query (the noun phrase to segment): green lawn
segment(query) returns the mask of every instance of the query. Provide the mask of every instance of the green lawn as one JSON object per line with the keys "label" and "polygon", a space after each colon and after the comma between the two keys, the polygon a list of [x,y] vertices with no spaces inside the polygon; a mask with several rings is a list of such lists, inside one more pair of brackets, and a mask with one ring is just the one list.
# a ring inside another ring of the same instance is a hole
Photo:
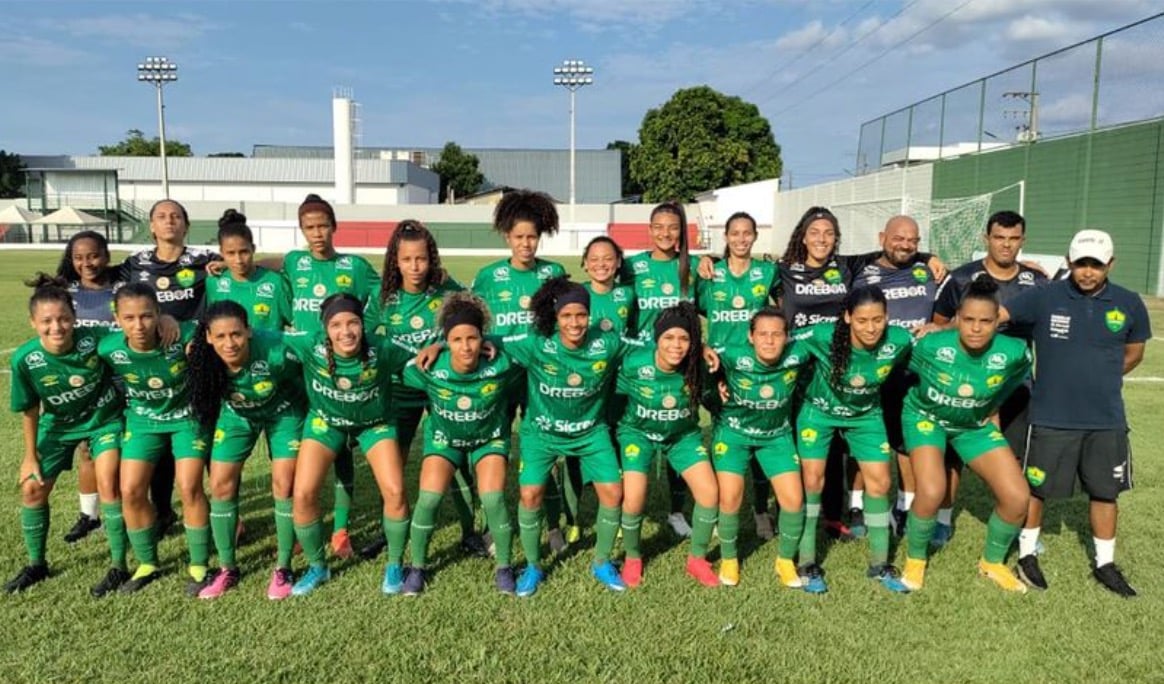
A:
{"label": "green lawn", "polygon": [[[245,473],[242,497],[247,533],[239,558],[244,577],[239,589],[212,603],[185,598],[181,535],[169,536],[160,549],[167,576],[140,595],[93,601],[87,591],[107,570],[107,548],[98,534],[71,548],[60,539],[77,514],[74,476],[62,475],[55,496],[49,552],[54,576],[25,595],[0,598],[0,681],[332,681],[343,680],[418,681],[761,681],[1147,681],[1164,679],[1164,662],[1152,643],[1164,611],[1164,546],[1154,546],[1151,524],[1164,518],[1163,466],[1151,426],[1164,410],[1158,383],[1138,382],[1127,386],[1139,487],[1125,497],[1117,557],[1143,596],[1128,602],[1101,590],[1089,576],[1090,541],[1083,498],[1049,507],[1044,565],[1052,590],[1025,596],[1006,595],[974,575],[990,504],[979,481],[969,476],[957,513],[955,542],[932,560],[925,591],[909,596],[892,596],[864,578],[864,545],[838,545],[826,550],[831,592],[818,598],[778,587],[771,572],[776,544],[754,545],[749,516],[745,514],[743,579],[739,588],[701,589],[682,573],[686,544],[676,544],[663,526],[663,487],[655,487],[651,518],[643,530],[648,559],[644,588],[620,596],[607,592],[587,576],[592,534],[585,535],[580,549],[554,564],[543,590],[529,601],[500,596],[492,590],[492,562],[459,557],[456,521],[448,509],[432,545],[436,575],[422,598],[389,598],[378,593],[382,563],[343,562],[334,581],[308,598],[274,603],[264,597],[275,549],[266,459],[253,458]],[[7,412],[0,420],[3,442],[0,496],[0,572],[7,580],[25,562],[18,524],[19,422]],[[6,368],[9,351],[31,336],[23,311],[28,291],[18,282],[34,270],[55,265],[52,253],[0,253],[0,343]],[[360,470],[354,526],[357,547],[377,532],[379,519],[370,471]],[[1139,377],[1164,377],[1164,345],[1152,342]],[[454,276],[467,283],[485,259],[447,259]],[[1164,306],[1151,302],[1159,331],[1164,329]],[[2,375],[0,391],[7,395],[10,376]],[[415,451],[408,482],[416,483]],[[587,495],[588,519],[593,518],[593,496]]]}

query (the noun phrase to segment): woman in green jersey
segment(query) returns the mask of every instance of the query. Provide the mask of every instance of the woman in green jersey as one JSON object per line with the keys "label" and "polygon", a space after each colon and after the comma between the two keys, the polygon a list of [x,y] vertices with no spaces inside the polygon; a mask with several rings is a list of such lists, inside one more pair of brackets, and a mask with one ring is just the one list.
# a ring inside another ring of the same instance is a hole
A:
{"label": "woman in green jersey", "polygon": [[1025,593],[1026,587],[1004,563],[1007,552],[1018,535],[1027,511],[1030,490],[1015,456],[997,425],[997,410],[1013,390],[1025,381],[1031,366],[1030,354],[1024,340],[997,334],[1000,309],[996,283],[988,277],[972,281],[958,308],[957,329],[928,334],[915,344],[909,367],[920,379],[906,394],[903,415],[903,433],[913,466],[917,488],[907,523],[908,552],[902,580],[915,591],[923,586],[929,546],[937,523],[936,514],[946,494],[945,452],[947,444],[987,483],[997,502],[987,524],[985,549],[978,563],[979,572],[1004,590]]}
{"label": "woman in green jersey", "polygon": [[895,366],[907,359],[911,342],[910,334],[900,327],[888,326],[885,294],[876,285],[851,289],[846,296],[841,317],[835,323],[822,323],[804,329],[795,336],[799,353],[811,355],[816,363],[797,418],[798,447],[806,496],[806,519],[800,545],[800,573],[806,592],[821,593],[828,589],[816,559],[817,522],[824,483],[826,460],[834,432],[839,432],[844,438],[863,475],[865,484],[865,520],[871,560],[867,575],[895,593],[909,590],[900,580],[898,571],[889,562],[889,520],[890,452],[880,405],[880,387]]}
{"label": "woman in green jersey", "polygon": [[496,550],[496,586],[501,593],[514,594],[516,581],[510,564],[512,531],[504,496],[510,441],[511,422],[508,409],[509,397],[521,372],[504,354],[489,360],[483,356],[484,333],[489,319],[483,301],[467,292],[448,295],[439,313],[439,323],[447,349],[424,371],[412,362],[403,370],[403,384],[425,394],[429,414],[425,424],[422,465],[419,480],[419,494],[413,514],[410,535],[412,563],[404,582],[403,595],[418,595],[427,585],[427,552],[441,500],[459,469],[471,467],[478,483],[481,501]]}
{"label": "woman in green jersey", "polygon": [[35,289],[29,301],[30,324],[38,336],[17,349],[11,357],[11,409],[22,414],[23,452],[18,481],[21,492],[20,524],[29,562],[4,588],[7,593],[21,592],[49,577],[45,551],[50,519],[48,498],[60,473],[72,467],[73,452],[82,442],[88,442],[92,453],[101,512],[112,557],[111,570],[90,592],[98,598],[121,586],[129,578],[126,568],[126,539],[118,481],[119,451],[122,427],[121,400],[113,386],[111,372],[98,360],[96,328],[77,329],[74,302],[60,281],[43,275],[30,283]]}
{"label": "woman in green jersey", "polygon": [[[762,469],[756,482],[770,486],[780,507],[779,520],[780,537],[775,572],[783,586],[802,587],[794,560],[804,524],[803,487],[791,422],[792,400],[797,388],[799,366],[806,361],[788,341],[787,324],[782,310],[766,305],[754,314],[749,325],[748,345],[728,345],[720,352],[725,398],[715,420],[711,453],[719,488],[718,533],[721,557],[719,577],[723,584],[733,586],[740,582],[737,543],[745,474],[749,463]],[[765,491],[757,497],[767,498],[769,492]]]}
{"label": "woman in green jersey", "polygon": [[704,586],[717,586],[720,582],[706,558],[708,545],[717,520],[718,488],[699,425],[699,408],[702,397],[705,373],[699,314],[691,302],[682,302],[663,311],[653,322],[653,344],[631,352],[620,365],[617,381],[617,393],[627,396],[628,406],[618,425],[617,439],[621,452],[624,494],[622,526],[626,557],[621,576],[627,586],[634,587],[641,585],[643,569],[640,541],[650,467],[656,455],[665,458],[691,490],[695,503],[692,519],[691,549],[686,562],[686,572]]}
{"label": "woman in green jersey", "polygon": [[238,584],[240,574],[235,560],[236,528],[239,518],[238,492],[242,469],[262,434],[265,438],[269,458],[277,544],[277,560],[267,591],[268,599],[277,600],[288,597],[294,581],[290,570],[294,536],[291,501],[296,458],[303,429],[305,404],[301,367],[282,339],[282,332],[251,329],[247,311],[237,302],[222,301],[209,305],[196,331],[190,347],[191,405],[202,427],[214,433],[210,459],[210,523],[220,567],[198,597],[213,600]]}
{"label": "woman in green jersey", "polygon": [[295,596],[310,593],[331,577],[325,561],[319,497],[328,470],[349,441],[356,441],[371,467],[383,501],[382,528],[388,544],[382,591],[388,594],[400,593],[403,582],[402,560],[409,527],[407,499],[403,479],[403,460],[396,441],[396,430],[387,395],[390,376],[398,373],[411,354],[393,343],[373,343],[365,333],[362,302],[353,295],[342,293],[326,298],[321,307],[322,331],[315,333],[288,333],[283,339],[302,364],[309,409],[296,462],[293,499],[295,531],[309,565],[307,572],[298,580],[291,591]]}
{"label": "woman in green jersey", "polygon": [[158,325],[161,312],[153,289],[142,283],[130,283],[117,290],[114,302],[120,333],[108,334],[99,344],[99,356],[122,380],[126,395],[125,430],[122,440],[120,479],[128,539],[140,564],[134,574],[120,589],[124,592],[136,592],[160,576],[156,552],[157,541],[154,531],[155,508],[148,497],[149,484],[157,461],[169,452],[174,453],[176,481],[181,500],[189,558],[187,593],[195,597],[207,582],[210,539],[209,514],[202,478],[211,435],[200,427],[192,412],[186,347],[193,334],[193,324],[183,323],[179,340],[168,345],[162,341]]}
{"label": "woman in green jersey", "polygon": [[228,270],[224,273],[208,276],[206,286],[206,305],[222,301],[235,301],[246,310],[249,323],[253,329],[280,331],[291,324],[291,300],[287,281],[277,271],[255,264],[255,246],[252,232],[247,223],[246,216],[233,209],[228,209],[219,220],[217,238],[219,250]]}

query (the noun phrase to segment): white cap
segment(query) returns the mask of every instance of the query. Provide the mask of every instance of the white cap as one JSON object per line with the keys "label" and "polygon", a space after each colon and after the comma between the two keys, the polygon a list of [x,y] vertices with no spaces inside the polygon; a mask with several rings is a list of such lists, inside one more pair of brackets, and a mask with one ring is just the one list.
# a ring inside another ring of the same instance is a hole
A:
{"label": "white cap", "polygon": [[1093,229],[1087,229],[1076,232],[1069,246],[1068,259],[1071,264],[1085,258],[1093,259],[1107,265],[1113,259],[1114,249],[1112,238],[1107,232]]}

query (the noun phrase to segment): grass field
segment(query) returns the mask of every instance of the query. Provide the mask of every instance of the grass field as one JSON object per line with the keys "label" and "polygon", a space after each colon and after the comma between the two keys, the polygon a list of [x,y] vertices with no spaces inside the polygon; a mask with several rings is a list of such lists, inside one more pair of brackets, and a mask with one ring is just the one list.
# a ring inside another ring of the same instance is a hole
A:
{"label": "grass field", "polygon": [[[974,574],[991,505],[979,480],[969,476],[957,512],[954,543],[933,558],[925,590],[910,596],[891,595],[864,578],[865,549],[862,543],[825,548],[830,593],[816,597],[778,587],[772,574],[776,543],[754,544],[748,508],[744,514],[742,584],[737,588],[701,589],[682,573],[686,544],[676,544],[664,526],[663,487],[654,487],[650,519],[645,526],[646,580],[642,589],[617,596],[601,588],[588,575],[592,535],[552,566],[548,581],[535,597],[521,601],[492,591],[492,561],[459,557],[455,519],[447,509],[432,547],[436,571],[427,593],[415,599],[385,597],[378,592],[382,563],[342,562],[334,581],[306,599],[271,602],[264,597],[275,549],[266,460],[253,458],[245,471],[242,496],[247,535],[238,557],[244,576],[239,588],[213,603],[185,598],[181,535],[168,536],[160,549],[166,576],[140,595],[92,600],[87,589],[104,575],[109,557],[100,534],[69,548],[60,538],[77,514],[74,475],[62,475],[55,493],[49,548],[53,577],[24,595],[0,597],[0,681],[404,681],[607,682],[896,681],[1164,681],[1164,660],[1155,649],[1164,608],[1164,553],[1151,526],[1164,519],[1164,451],[1155,440],[1164,406],[1159,384],[1145,380],[1126,387],[1136,461],[1137,488],[1123,499],[1117,559],[1142,597],[1128,602],[1104,591],[1090,578],[1086,502],[1081,498],[1050,506],[1044,539],[1048,549],[1043,565],[1052,590],[1024,596],[1005,595]],[[0,425],[0,571],[6,581],[25,561],[18,523],[19,421],[5,411]],[[28,291],[18,283],[35,268],[51,269],[57,257],[48,253],[0,253],[0,348],[5,369],[10,350],[31,336],[24,311]],[[371,475],[365,464],[359,472],[353,533],[358,546],[378,532],[379,518]],[[1164,377],[1164,345],[1152,341],[1138,378]],[[484,259],[447,259],[453,274],[466,283]],[[1151,302],[1158,331],[1164,330],[1164,304]],[[415,487],[418,456],[414,450],[408,483]],[[7,397],[10,375],[0,376],[0,392]],[[593,520],[594,496],[587,495],[587,519]]]}

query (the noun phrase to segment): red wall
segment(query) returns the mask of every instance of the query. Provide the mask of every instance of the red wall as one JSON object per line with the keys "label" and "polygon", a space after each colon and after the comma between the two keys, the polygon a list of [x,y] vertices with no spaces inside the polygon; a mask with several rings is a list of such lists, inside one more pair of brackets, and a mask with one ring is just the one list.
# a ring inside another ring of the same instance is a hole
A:
{"label": "red wall", "polygon": [[392,221],[339,221],[334,238],[334,246],[338,249],[349,247],[386,247],[387,243],[396,227],[398,222]]}
{"label": "red wall", "polygon": [[[649,223],[611,223],[608,227],[608,233],[615,242],[624,249],[636,250],[641,249],[650,249],[653,245],[649,233]],[[699,247],[698,241],[699,233],[697,224],[688,223],[688,243],[691,248]]]}

